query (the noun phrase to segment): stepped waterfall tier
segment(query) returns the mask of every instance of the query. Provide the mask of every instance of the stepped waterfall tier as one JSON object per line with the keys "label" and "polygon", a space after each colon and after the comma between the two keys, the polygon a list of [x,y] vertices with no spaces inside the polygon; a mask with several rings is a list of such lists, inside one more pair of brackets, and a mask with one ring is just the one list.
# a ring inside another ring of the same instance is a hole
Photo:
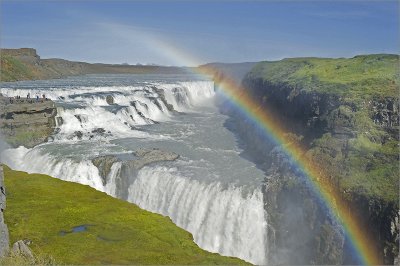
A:
{"label": "stepped waterfall tier", "polygon": [[84,184],[115,197],[134,203],[147,210],[169,216],[174,223],[192,233],[195,241],[201,248],[224,255],[238,257],[254,264],[268,264],[268,214],[265,210],[262,186],[265,174],[251,162],[241,157],[241,150],[233,133],[226,128],[227,116],[220,113],[215,103],[217,96],[212,81],[192,75],[91,75],[87,76],[56,80],[28,81],[2,84],[0,92],[5,98],[21,95],[44,95],[56,103],[57,109],[55,133],[49,137],[47,142],[32,148],[20,147],[7,149],[1,155],[1,161],[12,168],[29,172],[47,174],[60,179]]}

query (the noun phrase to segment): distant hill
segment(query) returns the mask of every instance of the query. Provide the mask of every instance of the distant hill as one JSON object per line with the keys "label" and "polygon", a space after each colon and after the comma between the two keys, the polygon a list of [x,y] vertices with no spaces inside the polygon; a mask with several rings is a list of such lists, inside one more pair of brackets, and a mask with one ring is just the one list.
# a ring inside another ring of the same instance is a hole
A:
{"label": "distant hill", "polygon": [[254,62],[232,63],[222,63],[216,62],[214,63],[210,63],[199,66],[199,69],[205,68],[209,69],[210,68],[221,73],[225,76],[228,76],[239,84],[240,84],[242,80],[246,75],[257,63],[258,62]]}
{"label": "distant hill", "polygon": [[0,74],[0,81],[6,82],[8,81],[31,80],[60,78],[73,75],[96,74],[106,73],[111,74],[168,74],[176,74],[187,73],[187,69],[179,67],[175,67],[157,66],[153,65],[149,66],[138,65],[114,64],[93,64],[82,62],[77,62],[60,59],[41,59],[34,48],[21,48],[19,49],[0,49],[0,57],[1,61]]}

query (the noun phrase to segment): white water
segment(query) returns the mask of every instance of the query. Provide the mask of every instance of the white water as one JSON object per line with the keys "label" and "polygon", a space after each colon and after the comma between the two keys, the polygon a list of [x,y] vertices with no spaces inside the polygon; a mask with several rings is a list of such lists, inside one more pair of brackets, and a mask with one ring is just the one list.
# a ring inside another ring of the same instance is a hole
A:
{"label": "white water", "polygon": [[[170,216],[174,223],[192,233],[197,244],[207,250],[230,256],[235,256],[256,264],[267,264],[267,230],[261,185],[263,174],[253,164],[239,157],[240,150],[233,135],[223,125],[226,119],[213,105],[214,97],[213,82],[186,78],[167,79],[124,76],[111,76],[107,79],[86,77],[81,80],[66,80],[2,84],[0,93],[7,96],[26,95],[29,91],[32,95],[41,94],[44,89],[47,96],[56,101],[59,108],[58,116],[63,119],[51,143],[43,144],[32,149],[20,148],[7,150],[0,155],[2,161],[13,168],[30,172],[44,173],[65,180],[86,184],[113,196],[124,195],[124,199],[137,204],[147,210]],[[143,168],[137,173],[122,171],[123,162],[114,163],[107,178],[107,183],[103,184],[98,170],[90,160],[100,155],[115,154],[128,154],[139,148],[154,148],[154,147],[175,152],[181,156],[178,161],[161,163]],[[107,95],[113,96],[115,105],[108,105],[105,99]],[[125,180],[127,186],[118,191],[116,183]],[[171,105],[175,111],[168,110],[167,104]]]}
{"label": "white water", "polygon": [[145,167],[140,171],[136,180],[129,188],[129,201],[137,204],[141,207],[148,210],[170,216],[173,221],[179,226],[186,229],[192,233],[197,244],[207,250],[225,255],[243,258],[258,264],[265,264],[265,240],[266,236],[265,223],[262,195],[260,190],[256,190],[251,194],[243,196],[241,189],[233,186],[224,189],[219,182],[204,184],[196,180],[191,180],[180,175],[177,169],[165,167]]}

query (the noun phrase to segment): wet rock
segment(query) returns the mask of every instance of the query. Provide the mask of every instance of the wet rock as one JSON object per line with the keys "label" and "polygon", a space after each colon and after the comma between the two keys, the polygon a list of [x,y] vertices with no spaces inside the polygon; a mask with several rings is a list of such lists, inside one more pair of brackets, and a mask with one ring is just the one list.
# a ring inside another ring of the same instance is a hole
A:
{"label": "wet rock", "polygon": [[103,134],[106,132],[105,129],[101,128],[96,128],[92,130],[92,133]]}
{"label": "wet rock", "polygon": [[111,105],[114,104],[114,100],[113,96],[109,95],[108,96],[107,94],[106,99],[107,104]]}
{"label": "wet rock", "polygon": [[78,139],[82,139],[83,135],[84,134],[80,131],[75,131],[72,137],[72,138],[77,137]]}
{"label": "wet rock", "polygon": [[179,156],[179,155],[175,153],[158,149],[155,148],[151,149],[140,149],[134,152],[134,153],[138,158],[139,159],[128,161],[128,162],[133,168],[138,169],[139,169],[146,165],[157,162],[166,161],[173,161],[180,157]]}
{"label": "wet rock", "polygon": [[106,185],[108,181],[108,179],[107,178],[111,170],[112,165],[119,160],[118,159],[116,156],[112,155],[105,155],[107,156],[102,156],[92,159],[92,163],[98,168],[100,176],[102,179],[103,186],[104,185]]}
{"label": "wet rock", "polygon": [[153,87],[153,89],[157,92],[160,97],[161,100],[170,112],[175,111],[173,105],[169,104],[166,99],[165,96],[164,90],[160,89],[156,88],[158,87]]}
{"label": "wet rock", "polygon": [[115,176],[116,196],[122,199],[127,199],[128,195],[128,189],[137,175],[138,171],[145,166],[150,164],[168,161],[173,161],[180,157],[178,154],[172,152],[161,150],[156,148],[150,149],[141,148],[131,154],[110,155],[100,156],[92,159],[92,162],[98,169],[104,185],[108,183],[112,166],[117,162],[121,162],[121,167],[118,174]]}
{"label": "wet rock", "polygon": [[61,126],[63,123],[64,122],[62,117],[56,117],[57,125],[57,126]]}
{"label": "wet rock", "polygon": [[55,119],[57,112],[54,102],[50,100],[40,100],[39,102],[33,101],[32,103],[22,99],[18,102],[11,103],[7,97],[0,96],[0,131],[10,145],[14,147],[23,146],[30,148],[46,141],[50,135],[52,135],[56,126],[56,121]]}
{"label": "wet rock", "polygon": [[82,123],[87,121],[87,117],[85,115],[77,114],[73,116],[75,116],[76,117],[80,123]]}

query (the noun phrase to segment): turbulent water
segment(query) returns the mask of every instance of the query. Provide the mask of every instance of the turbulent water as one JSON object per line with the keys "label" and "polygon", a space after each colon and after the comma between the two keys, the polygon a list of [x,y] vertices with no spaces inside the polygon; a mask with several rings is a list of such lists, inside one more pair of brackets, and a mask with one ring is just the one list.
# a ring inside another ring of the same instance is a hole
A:
{"label": "turbulent water", "polygon": [[[204,249],[226,255],[235,256],[256,264],[267,264],[267,226],[261,190],[263,174],[254,164],[242,158],[235,137],[224,126],[227,117],[219,113],[215,105],[216,95],[212,81],[189,75],[90,75],[58,80],[1,83],[0,93],[7,96],[45,95],[56,102],[58,107],[57,130],[49,142],[31,149],[21,148],[4,150],[0,159],[13,168],[31,172],[41,172],[61,179],[89,185],[99,190],[134,203],[147,210],[170,216],[174,223],[192,233],[197,244]],[[122,162],[114,162],[104,185],[98,169],[91,160],[97,156],[114,154],[123,160],[130,158],[130,154],[140,148],[157,148],[179,154],[180,158],[173,162],[158,163],[146,166],[138,171],[121,170]],[[116,186],[117,180],[124,180],[125,187]],[[112,96],[114,103],[108,105],[106,96]]]}

